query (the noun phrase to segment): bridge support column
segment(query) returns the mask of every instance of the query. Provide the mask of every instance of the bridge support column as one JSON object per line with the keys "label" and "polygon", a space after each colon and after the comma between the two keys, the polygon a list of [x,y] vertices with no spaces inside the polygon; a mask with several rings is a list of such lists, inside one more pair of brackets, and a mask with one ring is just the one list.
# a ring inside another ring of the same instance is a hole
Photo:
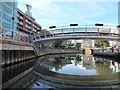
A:
{"label": "bridge support column", "polygon": [[8,64],[11,63],[12,63],[12,50],[10,50],[9,53],[9,59]]}
{"label": "bridge support column", "polygon": [[19,61],[18,57],[19,55],[18,50],[16,50],[16,62],[18,62]]}
{"label": "bridge support column", "polygon": [[25,55],[24,54],[25,54],[23,49],[23,61],[25,60]]}
{"label": "bridge support column", "polygon": [[9,63],[10,61],[10,53],[9,52],[11,51],[5,50],[5,64]]}
{"label": "bridge support column", "polygon": [[26,49],[24,52],[24,60],[26,60]]}
{"label": "bridge support column", "polygon": [[5,63],[5,61],[6,59],[5,60],[6,56],[5,58],[6,50],[2,50],[2,56],[1,54],[2,58],[2,65],[6,64]]}
{"label": "bridge support column", "polygon": [[25,59],[25,51],[23,49],[23,62]]}
{"label": "bridge support column", "polygon": [[17,62],[17,54],[18,56],[17,50],[15,50],[15,62]]}
{"label": "bridge support column", "polygon": [[21,50],[18,51],[19,53],[18,59],[19,57],[19,63],[21,60]]}
{"label": "bridge support column", "polygon": [[21,61],[23,61],[23,50],[21,50]]}
{"label": "bridge support column", "polygon": [[29,50],[27,50],[27,60],[29,57]]}
{"label": "bridge support column", "polygon": [[12,51],[12,56],[11,61],[13,62],[11,62],[13,65],[14,61],[14,50],[10,50]]}

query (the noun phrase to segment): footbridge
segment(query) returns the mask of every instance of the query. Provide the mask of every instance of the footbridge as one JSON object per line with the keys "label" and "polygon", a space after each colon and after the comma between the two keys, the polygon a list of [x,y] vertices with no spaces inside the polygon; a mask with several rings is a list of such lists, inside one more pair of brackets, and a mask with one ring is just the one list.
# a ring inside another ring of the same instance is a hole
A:
{"label": "footbridge", "polygon": [[61,39],[63,40],[70,39],[98,39],[107,40],[111,40],[120,41],[120,31],[119,33],[118,29],[105,28],[101,28],[89,27],[90,28],[82,27],[81,28],[79,27],[77,28],[68,28],[54,29],[47,31],[50,33],[46,33],[46,32],[45,30],[43,35],[36,38],[35,36],[34,41],[34,43],[44,42],[49,41]]}

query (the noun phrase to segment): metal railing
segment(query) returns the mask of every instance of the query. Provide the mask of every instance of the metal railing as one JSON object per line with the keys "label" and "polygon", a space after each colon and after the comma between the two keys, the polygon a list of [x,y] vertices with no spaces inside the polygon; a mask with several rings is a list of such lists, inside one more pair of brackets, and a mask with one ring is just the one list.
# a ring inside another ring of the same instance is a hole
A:
{"label": "metal railing", "polygon": [[88,28],[85,27],[81,28],[66,28],[58,29],[50,30],[48,35],[46,32],[47,31],[44,31],[44,35],[43,36],[39,36],[38,40],[37,38],[36,40],[36,37],[34,41],[38,41],[39,38],[39,40],[50,38],[59,37],[77,36],[92,37],[107,37],[108,39],[108,37],[112,39],[113,38],[114,39],[115,38],[119,38],[120,35],[117,29],[116,30],[109,28]]}

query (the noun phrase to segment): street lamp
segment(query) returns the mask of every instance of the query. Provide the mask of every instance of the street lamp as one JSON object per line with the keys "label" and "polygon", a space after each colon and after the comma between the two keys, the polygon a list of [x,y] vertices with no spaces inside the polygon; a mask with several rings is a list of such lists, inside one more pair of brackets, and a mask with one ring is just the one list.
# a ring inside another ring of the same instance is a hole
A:
{"label": "street lamp", "polygon": [[78,26],[78,24],[70,24],[70,26]]}
{"label": "street lamp", "polygon": [[117,28],[120,28],[120,25],[118,25]]}
{"label": "street lamp", "polygon": [[12,20],[13,20],[12,25],[12,37],[13,39],[14,29],[14,21],[15,19],[13,15]]}
{"label": "street lamp", "polygon": [[13,1],[13,12],[12,23],[12,34],[11,32],[12,36],[13,39],[14,31],[14,19],[15,21],[14,14],[14,8],[15,4],[14,6],[15,1]]}
{"label": "street lamp", "polygon": [[95,26],[103,26],[105,24],[102,24],[96,23]]}
{"label": "street lamp", "polygon": [[49,29],[56,28],[56,26],[50,26]]}
{"label": "street lamp", "polygon": [[[56,28],[56,26],[50,26],[49,29]],[[54,31],[52,29],[52,35],[54,38]],[[44,33],[45,33],[45,32],[44,31]]]}
{"label": "street lamp", "polygon": [[[105,24],[96,23],[95,26],[103,26]],[[98,29],[98,37],[100,32],[99,29],[98,27]],[[110,32],[109,30],[109,34],[110,36]]]}
{"label": "street lamp", "polygon": [[[78,24],[70,24],[70,26],[78,26]],[[73,34],[75,34],[75,31],[73,27]]]}
{"label": "street lamp", "polygon": [[120,25],[117,26],[118,30],[119,38],[120,36]]}

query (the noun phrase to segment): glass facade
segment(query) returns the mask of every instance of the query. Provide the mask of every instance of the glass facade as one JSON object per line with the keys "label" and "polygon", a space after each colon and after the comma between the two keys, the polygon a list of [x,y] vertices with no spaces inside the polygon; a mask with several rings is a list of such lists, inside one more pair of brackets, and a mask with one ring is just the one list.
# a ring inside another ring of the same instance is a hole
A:
{"label": "glass facade", "polygon": [[0,27],[2,28],[2,33],[3,31],[4,35],[11,36],[12,35],[11,31],[16,31],[17,25],[17,1],[11,2],[0,1],[0,25],[1,23]]}

